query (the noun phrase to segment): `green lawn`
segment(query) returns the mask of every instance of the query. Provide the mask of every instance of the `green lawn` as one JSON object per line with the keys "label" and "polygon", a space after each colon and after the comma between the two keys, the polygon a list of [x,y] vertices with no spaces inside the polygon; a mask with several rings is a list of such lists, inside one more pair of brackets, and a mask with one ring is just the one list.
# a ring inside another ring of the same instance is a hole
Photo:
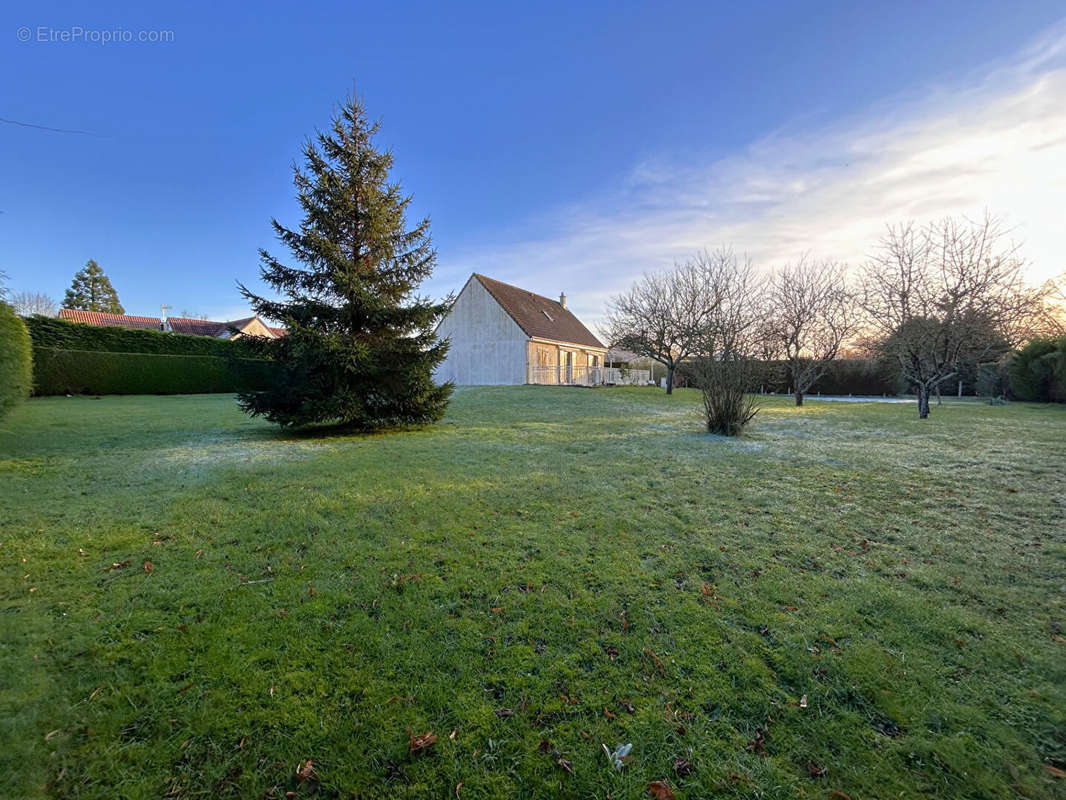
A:
{"label": "green lawn", "polygon": [[[0,797],[185,797],[604,798],[646,798],[648,781],[667,780],[678,798],[1066,797],[1066,759],[1066,407],[946,404],[921,423],[911,405],[770,402],[740,440],[702,435],[692,392],[509,387],[458,390],[445,422],[430,429],[368,437],[288,438],[240,413],[230,396],[52,398],[32,400],[0,423],[0,737]],[[616,772],[603,751],[631,742],[632,761]],[[437,733],[436,743],[409,755],[409,733]],[[313,759],[310,780],[295,773]]]}

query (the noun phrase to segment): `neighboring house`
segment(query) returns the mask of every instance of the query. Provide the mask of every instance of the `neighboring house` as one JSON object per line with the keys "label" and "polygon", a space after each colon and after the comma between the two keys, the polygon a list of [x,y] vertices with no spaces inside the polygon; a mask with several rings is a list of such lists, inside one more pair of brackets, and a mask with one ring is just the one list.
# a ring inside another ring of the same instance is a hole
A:
{"label": "neighboring house", "polygon": [[468,280],[437,329],[437,336],[450,339],[451,345],[445,361],[438,368],[434,376],[441,381],[452,381],[458,385],[491,385],[537,383],[588,385],[604,382],[604,359],[608,349],[567,309],[565,294],[553,300],[475,273]]}
{"label": "neighboring house", "polygon": [[[269,338],[276,338],[285,335],[285,329],[268,326],[257,316],[237,320],[222,322],[179,317],[152,317],[123,315],[63,308],[58,313],[59,318],[74,322],[100,326],[109,326],[136,329],[145,329],[219,338],[236,338],[243,335],[263,336]],[[236,334],[230,329],[236,329]]]}

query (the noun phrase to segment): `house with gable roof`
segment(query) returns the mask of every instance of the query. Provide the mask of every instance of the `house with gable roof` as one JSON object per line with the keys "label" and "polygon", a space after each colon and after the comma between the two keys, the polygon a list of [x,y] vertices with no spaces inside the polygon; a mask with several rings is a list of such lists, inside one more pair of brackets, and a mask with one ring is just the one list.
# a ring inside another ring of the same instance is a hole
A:
{"label": "house with gable roof", "polygon": [[565,293],[556,300],[474,273],[467,281],[437,329],[437,337],[450,339],[451,344],[446,360],[438,367],[435,376],[438,381],[451,381],[458,385],[540,384],[593,385],[604,382],[607,347],[567,308]]}

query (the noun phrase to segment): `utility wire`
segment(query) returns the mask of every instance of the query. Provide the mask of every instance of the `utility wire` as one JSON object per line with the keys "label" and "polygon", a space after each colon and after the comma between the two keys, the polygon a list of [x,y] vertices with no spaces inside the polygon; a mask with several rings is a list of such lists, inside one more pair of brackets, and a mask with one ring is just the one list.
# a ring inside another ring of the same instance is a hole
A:
{"label": "utility wire", "polygon": [[84,130],[58,128],[23,122],[0,117],[0,123],[5,123],[27,128],[36,129],[53,132],[68,133],[93,136],[101,136],[102,134]]}

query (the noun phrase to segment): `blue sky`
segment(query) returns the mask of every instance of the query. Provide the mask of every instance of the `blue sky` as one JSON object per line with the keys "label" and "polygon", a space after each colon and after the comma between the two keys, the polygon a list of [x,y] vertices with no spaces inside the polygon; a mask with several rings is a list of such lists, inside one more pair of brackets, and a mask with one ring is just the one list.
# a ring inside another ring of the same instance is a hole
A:
{"label": "blue sky", "polygon": [[[64,133],[0,122],[0,263],[13,290],[40,290],[60,299],[74,272],[90,257],[105,267],[129,313],[158,314],[159,303],[218,318],[244,313],[235,282],[257,283],[257,247],[275,250],[268,219],[297,223],[290,168],[304,138],[328,122],[336,102],[355,86],[383,127],[379,142],[395,151],[396,175],[414,196],[414,213],[431,215],[440,267],[425,289],[439,295],[458,288],[474,269],[551,296],[565,290],[579,313],[595,322],[606,299],[636,277],[705,246],[733,245],[767,266],[810,252],[858,263],[888,221],[988,210],[1005,215],[1025,244],[1035,280],[1066,270],[1066,9],[1061,2],[844,3],[484,3],[134,4],[5,3],[0,13],[0,118],[93,134]],[[116,31],[167,31],[169,42],[46,41],[80,28],[83,39]]]}

